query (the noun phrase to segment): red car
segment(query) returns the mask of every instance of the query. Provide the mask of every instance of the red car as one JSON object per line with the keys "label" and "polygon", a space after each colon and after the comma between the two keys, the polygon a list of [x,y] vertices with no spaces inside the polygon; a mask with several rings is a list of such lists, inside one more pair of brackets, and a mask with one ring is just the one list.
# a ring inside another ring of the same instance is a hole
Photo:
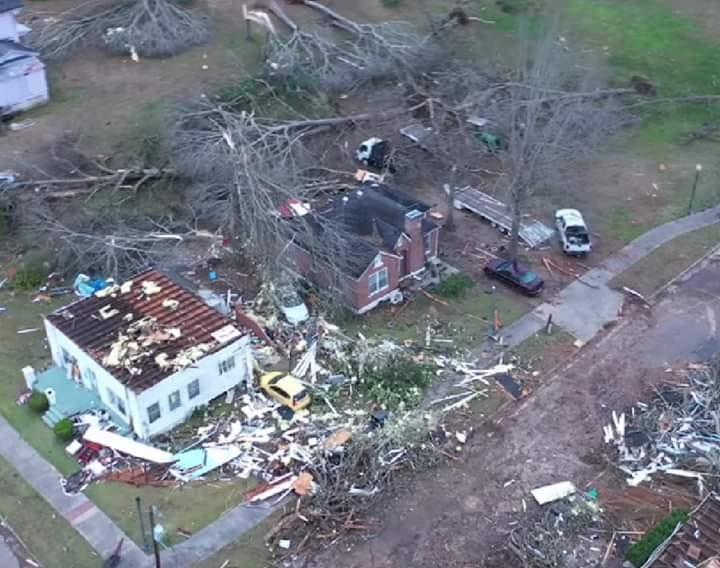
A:
{"label": "red car", "polygon": [[542,292],[544,285],[544,280],[534,272],[516,261],[498,258],[490,261],[484,266],[484,271],[487,275],[503,281],[512,286],[517,288],[527,295],[534,296]]}

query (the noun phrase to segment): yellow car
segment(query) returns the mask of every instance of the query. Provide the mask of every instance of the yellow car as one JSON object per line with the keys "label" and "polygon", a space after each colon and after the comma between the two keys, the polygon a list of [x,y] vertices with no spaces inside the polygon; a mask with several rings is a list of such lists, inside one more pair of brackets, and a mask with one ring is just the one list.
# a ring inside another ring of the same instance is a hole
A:
{"label": "yellow car", "polygon": [[288,407],[295,411],[301,410],[309,405],[311,401],[311,396],[300,381],[291,375],[281,372],[271,372],[263,375],[260,379],[260,387],[269,397],[283,405]]}

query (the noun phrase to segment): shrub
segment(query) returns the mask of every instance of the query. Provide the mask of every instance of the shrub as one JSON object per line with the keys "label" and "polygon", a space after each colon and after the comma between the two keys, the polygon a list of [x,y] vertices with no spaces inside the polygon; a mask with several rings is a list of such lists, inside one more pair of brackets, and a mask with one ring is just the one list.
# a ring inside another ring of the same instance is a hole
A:
{"label": "shrub", "polygon": [[382,0],[382,3],[385,7],[390,8],[395,8],[399,7],[402,3],[402,0]]}
{"label": "shrub", "polygon": [[28,404],[29,408],[38,414],[43,413],[48,410],[49,406],[49,402],[46,395],[39,391],[34,391],[31,395],[29,399]]}
{"label": "shrub", "polygon": [[465,295],[466,292],[473,287],[473,282],[471,278],[464,274],[453,274],[444,280],[437,286],[436,290],[439,295],[448,298],[459,298]]}
{"label": "shrub", "polygon": [[675,509],[665,518],[652,529],[645,534],[642,539],[633,544],[628,550],[625,557],[629,561],[636,567],[643,566],[650,556],[673,532],[678,523],[687,521],[688,515],[688,511],[683,509]]}
{"label": "shrub", "polygon": [[377,364],[375,368],[367,370],[360,381],[359,388],[362,395],[388,410],[401,410],[416,407],[421,403],[425,388],[429,386],[435,376],[434,369],[431,365],[418,363],[404,356],[395,356],[382,363]]}
{"label": "shrub", "polygon": [[25,255],[21,263],[17,268],[13,284],[14,288],[22,290],[28,290],[35,289],[44,284],[49,273],[49,265],[44,256],[38,252],[30,252]]}
{"label": "shrub", "polygon": [[54,425],[53,429],[55,434],[61,441],[66,442],[70,441],[74,435],[74,425],[69,418],[63,418]]}

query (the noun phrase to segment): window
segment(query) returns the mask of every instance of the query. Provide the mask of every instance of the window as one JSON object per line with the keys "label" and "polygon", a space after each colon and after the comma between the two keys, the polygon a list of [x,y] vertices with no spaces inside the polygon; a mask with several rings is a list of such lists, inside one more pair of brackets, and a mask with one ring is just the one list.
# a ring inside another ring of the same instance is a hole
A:
{"label": "window", "polygon": [[379,268],[383,266],[383,260],[381,255],[377,255],[374,260],[374,268]]}
{"label": "window", "polygon": [[197,378],[187,385],[188,397],[190,400],[198,396],[200,392],[199,381]]}
{"label": "window", "polygon": [[156,421],[161,417],[161,413],[159,403],[155,403],[147,407],[147,411],[149,423],[152,423]]}
{"label": "window", "polygon": [[432,255],[433,251],[433,232],[429,232],[424,235],[425,251],[426,256]]}
{"label": "window", "polygon": [[170,411],[173,411],[181,405],[181,398],[179,390],[172,392],[168,397],[168,403]]}
{"label": "window", "polygon": [[107,391],[108,399],[111,405],[112,406],[123,415],[126,415],[126,412],[124,400],[108,387]]}
{"label": "window", "polygon": [[388,268],[383,268],[383,269],[369,276],[369,294],[373,295],[387,288],[388,288]]}
{"label": "window", "polygon": [[97,392],[97,378],[95,374],[91,369],[87,368],[83,370],[83,375],[85,380],[85,384],[89,386],[93,390]]}
{"label": "window", "polygon": [[218,370],[220,375],[224,374],[235,368],[235,357],[233,356],[218,363]]}

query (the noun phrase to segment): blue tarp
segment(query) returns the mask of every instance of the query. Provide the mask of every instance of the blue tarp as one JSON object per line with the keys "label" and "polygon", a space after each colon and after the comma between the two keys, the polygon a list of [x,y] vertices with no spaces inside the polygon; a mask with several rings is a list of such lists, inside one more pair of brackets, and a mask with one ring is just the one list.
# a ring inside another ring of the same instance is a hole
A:
{"label": "blue tarp", "polygon": [[84,298],[90,297],[96,292],[105,288],[113,282],[107,279],[98,277],[92,278],[84,274],[78,274],[73,285],[73,289],[78,296]]}

